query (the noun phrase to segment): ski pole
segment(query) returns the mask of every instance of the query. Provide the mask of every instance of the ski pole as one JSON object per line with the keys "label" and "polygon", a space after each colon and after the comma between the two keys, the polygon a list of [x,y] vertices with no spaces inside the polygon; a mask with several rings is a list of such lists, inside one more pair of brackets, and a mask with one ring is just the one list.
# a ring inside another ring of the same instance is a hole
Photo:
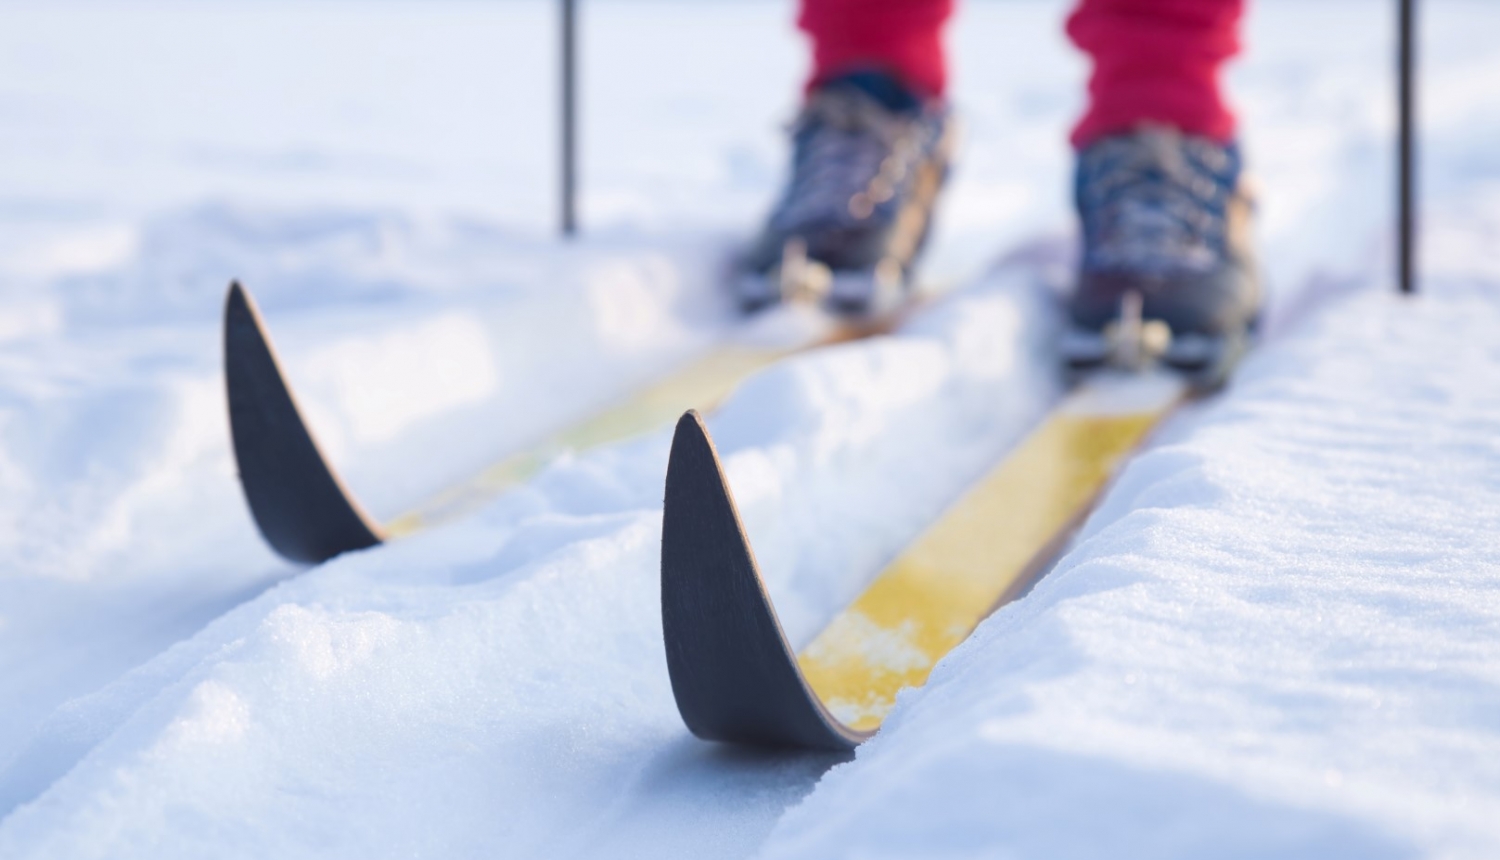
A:
{"label": "ski pole", "polygon": [[561,232],[564,237],[572,237],[577,234],[576,201],[577,181],[576,154],[576,0],[561,0],[561,60],[560,103],[561,135],[560,170],[561,174],[560,201]]}
{"label": "ski pole", "polygon": [[1400,292],[1404,294],[1415,294],[1415,178],[1414,174],[1415,124],[1414,40],[1416,0],[1398,0],[1398,107],[1399,115],[1398,170],[1398,281]]}

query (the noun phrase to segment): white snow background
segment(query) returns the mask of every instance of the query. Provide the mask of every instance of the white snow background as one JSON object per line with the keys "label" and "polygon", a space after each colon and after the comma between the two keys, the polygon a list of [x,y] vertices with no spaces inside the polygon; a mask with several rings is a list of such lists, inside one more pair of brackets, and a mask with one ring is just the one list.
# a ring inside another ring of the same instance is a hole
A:
{"label": "white snow background", "polygon": [[[563,461],[467,521],[301,571],[264,549],[235,486],[219,371],[218,312],[231,276],[256,291],[314,427],[358,494],[382,517],[684,360],[731,322],[715,284],[729,248],[751,229],[775,191],[804,58],[788,2],[594,0],[584,5],[584,238],[555,240],[555,7],[530,0],[55,2],[0,2],[0,857],[1492,857],[1500,855],[1500,160],[1500,7],[1485,0],[1423,2],[1423,289],[1414,302],[1391,294],[1392,4],[1367,0],[1257,0],[1232,85],[1263,197],[1259,232],[1272,299],[1266,340],[1227,394],[1181,415],[1121,477],[1070,551],[1032,593],[983,624],[852,760],[727,748],[695,741],[676,717],[661,649],[655,577],[667,432]],[[710,420],[788,635],[802,644],[911,536],[1034,423],[1059,392],[1046,352],[1069,223],[1066,124],[1078,109],[1084,68],[1060,35],[1064,3],[969,1],[953,24],[954,94],[968,132],[925,271],[956,290],[894,336],[803,356],[752,379]]]}

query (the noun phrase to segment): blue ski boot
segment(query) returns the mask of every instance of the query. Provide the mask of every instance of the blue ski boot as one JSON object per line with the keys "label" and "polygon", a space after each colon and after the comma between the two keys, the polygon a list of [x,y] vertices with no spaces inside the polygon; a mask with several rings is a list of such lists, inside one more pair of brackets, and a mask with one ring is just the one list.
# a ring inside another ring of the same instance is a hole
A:
{"label": "blue ski boot", "polygon": [[[1078,154],[1075,200],[1082,225],[1083,247],[1078,281],[1067,305],[1072,329],[1065,338],[1062,352],[1071,367],[1081,370],[1119,361],[1120,354],[1158,361],[1205,385],[1218,384],[1244,349],[1258,319],[1261,295],[1250,239],[1252,203],[1244,182],[1239,148],[1154,125],[1097,140]],[[1126,332],[1139,343],[1118,343]]]}
{"label": "blue ski boot", "polygon": [[852,315],[883,312],[898,303],[909,289],[912,265],[929,232],[935,200],[946,176],[954,135],[952,116],[942,105],[921,100],[883,72],[857,72],[828,81],[810,94],[791,130],[794,148],[790,181],[758,238],[740,260],[734,286],[740,303],[748,312],[797,296],[816,296],[834,311]]}

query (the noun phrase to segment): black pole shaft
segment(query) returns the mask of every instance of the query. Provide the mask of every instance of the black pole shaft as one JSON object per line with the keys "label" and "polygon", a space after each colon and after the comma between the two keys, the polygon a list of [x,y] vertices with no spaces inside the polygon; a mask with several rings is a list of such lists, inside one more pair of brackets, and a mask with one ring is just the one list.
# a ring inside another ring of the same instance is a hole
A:
{"label": "black pole shaft", "polygon": [[1415,83],[1414,79],[1415,51],[1415,0],[1398,0],[1399,13],[1398,28],[1399,57],[1398,66],[1399,137],[1398,148],[1398,280],[1400,292],[1411,295],[1416,289],[1415,205],[1416,184],[1415,177]]}
{"label": "black pole shaft", "polygon": [[577,186],[576,59],[576,0],[561,0],[561,138],[560,169],[561,173],[560,204],[561,232],[566,237],[574,236],[577,231],[576,202]]}

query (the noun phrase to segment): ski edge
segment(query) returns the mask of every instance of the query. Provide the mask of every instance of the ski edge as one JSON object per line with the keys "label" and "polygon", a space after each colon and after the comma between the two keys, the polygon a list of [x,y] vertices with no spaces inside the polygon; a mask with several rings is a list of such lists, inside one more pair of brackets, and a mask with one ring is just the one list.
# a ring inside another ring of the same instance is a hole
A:
{"label": "ski edge", "polygon": [[661,569],[662,626],[669,674],[679,712],[693,735],[709,740],[847,752],[874,734],[850,728],[832,715],[809,686],[782,629],[768,595],[710,435],[699,413],[690,409],[677,423],[669,459],[664,503]]}
{"label": "ski edge", "polygon": [[236,280],[228,287],[224,316],[224,370],[232,443],[240,484],[258,531],[275,552],[290,561],[317,564],[345,552],[372,547],[386,541],[382,528],[367,514],[327,460],[306,423],[283,372],[260,313],[248,290]]}

